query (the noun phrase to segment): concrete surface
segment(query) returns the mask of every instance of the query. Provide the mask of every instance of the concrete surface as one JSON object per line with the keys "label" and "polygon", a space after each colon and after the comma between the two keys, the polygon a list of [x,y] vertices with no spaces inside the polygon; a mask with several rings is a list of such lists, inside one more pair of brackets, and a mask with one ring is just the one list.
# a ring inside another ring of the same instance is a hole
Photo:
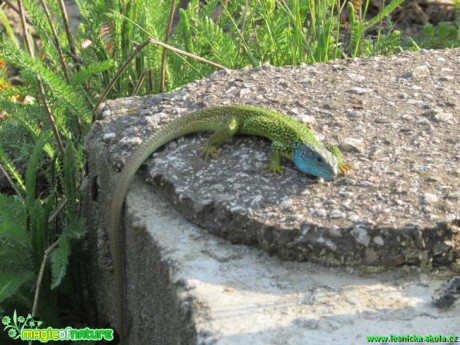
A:
{"label": "concrete surface", "polygon": [[[138,181],[133,187],[127,201],[127,212],[132,222],[127,224],[129,299],[131,318],[138,319],[135,303],[146,304],[150,297],[138,299],[139,294],[154,296],[158,293],[155,280],[147,281],[143,278],[149,268],[145,266],[151,259],[138,255],[139,251],[158,257],[169,272],[170,288],[174,289],[182,308],[190,308],[193,321],[189,326],[196,330],[196,343],[225,345],[248,344],[260,345],[275,344],[279,345],[322,344],[368,344],[366,336],[399,336],[416,335],[425,337],[431,335],[460,336],[460,302],[447,309],[438,309],[431,302],[431,293],[440,287],[450,274],[421,273],[419,269],[407,267],[370,274],[351,269],[325,267],[318,264],[282,261],[259,250],[242,245],[233,245],[208,233],[184,220],[164,199],[145,184]],[[134,341],[133,344],[171,344],[146,337]],[[139,248],[146,245],[145,237],[153,239],[153,248]]]}

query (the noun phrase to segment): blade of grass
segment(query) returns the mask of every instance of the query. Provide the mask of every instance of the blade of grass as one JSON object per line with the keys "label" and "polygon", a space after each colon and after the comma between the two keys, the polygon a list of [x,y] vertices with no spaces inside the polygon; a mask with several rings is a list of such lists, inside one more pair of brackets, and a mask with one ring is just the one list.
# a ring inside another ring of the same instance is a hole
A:
{"label": "blade of grass", "polygon": [[[162,93],[164,92],[165,84],[166,61],[167,50],[164,46],[163,48],[161,60],[161,65],[160,84],[160,88],[159,92]],[[176,3],[175,0],[172,0],[169,15],[167,27],[167,29],[165,33],[164,44],[167,44],[171,32],[173,19],[175,10]]]}
{"label": "blade of grass", "polygon": [[247,43],[237,25],[233,17],[229,12],[227,7],[222,1],[222,5],[225,12],[234,27],[236,32],[239,37],[246,52],[247,53],[253,67],[259,66],[257,61],[253,55]]}
{"label": "blade of grass", "polygon": [[69,21],[66,9],[64,2],[64,0],[58,0],[58,2],[61,12],[62,19],[64,26],[66,34],[68,45],[69,43],[70,54],[69,54],[72,58],[74,60],[75,64],[76,71],[79,71],[79,63],[78,59],[74,59],[77,55],[74,42],[73,40],[73,36],[71,32]]}
{"label": "blade of grass", "polygon": [[8,20],[2,8],[0,8],[0,21],[3,25],[3,27],[7,35],[11,41],[15,43],[17,47],[19,47],[19,43],[13,32]]}
{"label": "blade of grass", "polygon": [[61,45],[59,41],[58,35],[52,19],[47,5],[45,1],[46,0],[40,0],[43,9],[49,25],[51,29],[56,50],[57,50],[58,55],[61,66],[61,68],[64,74],[66,80],[69,85],[70,83],[70,77],[68,72],[66,63],[64,59],[64,56],[63,51]]}
{"label": "blade of grass", "polygon": [[374,17],[365,25],[364,26],[364,31],[368,30],[378,23],[384,18],[389,15],[392,11],[402,4],[404,0],[393,0],[387,6],[383,7],[379,14]]}

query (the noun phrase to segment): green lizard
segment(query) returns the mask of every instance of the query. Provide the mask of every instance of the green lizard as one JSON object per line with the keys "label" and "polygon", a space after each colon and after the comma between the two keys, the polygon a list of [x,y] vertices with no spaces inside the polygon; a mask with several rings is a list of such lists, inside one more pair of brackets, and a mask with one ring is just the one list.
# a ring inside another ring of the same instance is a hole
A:
{"label": "green lizard", "polygon": [[122,227],[122,214],[124,200],[133,177],[145,160],[160,147],[174,139],[195,132],[209,131],[213,133],[204,146],[203,155],[206,160],[217,155],[217,147],[236,134],[253,135],[264,137],[272,141],[269,164],[268,169],[274,173],[282,172],[280,161],[282,156],[292,160],[300,171],[329,180],[334,179],[340,172],[346,172],[347,165],[343,163],[340,152],[336,146],[323,146],[307,127],[293,118],[281,113],[259,107],[242,105],[228,105],[230,106],[210,107],[190,113],[164,125],[137,148],[133,152],[127,160],[118,178],[117,184],[112,196],[110,216],[110,247],[112,256],[115,282],[117,293],[116,297],[119,334],[123,342],[125,321],[124,284],[125,277],[124,264],[124,247]]}

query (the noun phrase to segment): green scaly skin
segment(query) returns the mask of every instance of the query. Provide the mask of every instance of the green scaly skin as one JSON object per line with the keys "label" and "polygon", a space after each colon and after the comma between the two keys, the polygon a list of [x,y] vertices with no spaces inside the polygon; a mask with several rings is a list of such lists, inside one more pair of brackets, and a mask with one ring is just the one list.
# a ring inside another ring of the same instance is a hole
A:
{"label": "green scaly skin", "polygon": [[292,160],[294,149],[301,144],[321,150],[327,150],[327,155],[333,156],[336,171],[344,172],[347,166],[342,162],[340,151],[334,146],[323,147],[313,134],[306,126],[289,116],[267,109],[253,106],[237,105],[214,107],[207,108],[190,113],[175,120],[163,126],[138,147],[134,151],[127,160],[118,178],[112,197],[110,216],[110,247],[113,263],[115,285],[117,289],[116,301],[117,305],[118,330],[123,344],[125,336],[125,298],[124,283],[125,279],[124,260],[124,240],[122,230],[122,214],[124,200],[133,177],[145,160],[160,147],[172,140],[191,133],[208,131],[213,133],[204,146],[203,155],[205,159],[216,156],[217,152],[217,147],[236,134],[253,135],[264,137],[272,141],[270,162],[268,169],[274,173],[282,173],[282,168],[279,161],[282,156]]}

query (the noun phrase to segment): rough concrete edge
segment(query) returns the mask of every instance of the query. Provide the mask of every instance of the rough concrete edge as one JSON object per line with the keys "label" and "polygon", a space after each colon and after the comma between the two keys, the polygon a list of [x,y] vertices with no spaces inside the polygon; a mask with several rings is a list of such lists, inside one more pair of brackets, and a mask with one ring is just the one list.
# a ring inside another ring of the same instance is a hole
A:
{"label": "rough concrete edge", "polygon": [[[124,227],[131,244],[128,248],[136,250],[127,252],[127,305],[129,325],[128,334],[129,342],[133,344],[147,343],[154,338],[161,344],[195,344],[196,332],[190,312],[190,299],[178,282],[171,282],[170,278],[174,264],[162,260],[161,250],[145,230],[145,226],[128,217],[124,217]],[[82,284],[86,290],[87,305],[93,309],[90,313],[96,316],[100,325],[110,324],[113,328],[117,329],[116,302],[115,296],[116,288],[113,283],[113,276],[107,230],[111,191],[116,181],[116,175],[108,161],[106,148],[97,139],[99,126],[95,123],[86,140],[87,174],[82,185],[82,212],[85,216],[89,230],[80,249],[80,258],[82,270]],[[151,291],[143,289],[144,284],[138,284],[139,281],[157,282]],[[143,305],[133,305],[133,301],[144,301]],[[128,260],[135,255],[136,260]],[[129,298],[134,295],[143,297]],[[142,339],[145,334],[148,338]],[[148,327],[149,331],[144,330]]]}
{"label": "rough concrete edge", "polygon": [[[145,177],[159,188],[178,211],[193,223],[205,228],[212,233],[225,238],[234,243],[243,243],[263,250],[284,260],[306,260],[328,265],[342,265],[366,267],[372,270],[382,267],[405,265],[414,265],[422,267],[437,267],[451,264],[459,258],[455,245],[458,241],[460,225],[460,220],[451,222],[440,222],[433,228],[408,227],[403,231],[387,228],[368,229],[362,233],[358,227],[352,227],[343,229],[339,238],[332,229],[304,223],[294,231],[280,231],[276,225],[268,225],[231,211],[218,203],[211,203],[197,207],[196,201],[182,195],[164,175],[155,175],[153,179],[149,176]],[[378,237],[385,242],[390,244],[383,247],[376,242]]]}

